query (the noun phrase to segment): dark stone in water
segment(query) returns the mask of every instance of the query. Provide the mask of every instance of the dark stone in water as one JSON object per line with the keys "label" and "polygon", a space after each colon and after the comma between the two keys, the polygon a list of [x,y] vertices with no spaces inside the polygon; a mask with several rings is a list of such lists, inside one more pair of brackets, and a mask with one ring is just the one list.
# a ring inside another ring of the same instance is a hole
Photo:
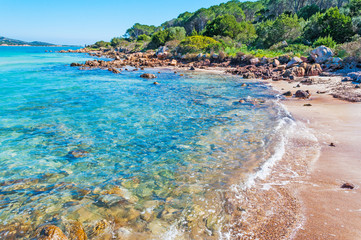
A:
{"label": "dark stone in water", "polygon": [[102,207],[109,208],[116,205],[122,205],[127,203],[127,200],[124,198],[118,195],[112,194],[108,195],[105,195],[99,196],[95,203],[94,204],[100,207]]}
{"label": "dark stone in water", "polygon": [[71,67],[75,67],[82,66],[82,64],[78,63],[71,63],[70,65]]}
{"label": "dark stone in water", "polygon": [[157,77],[153,74],[146,73],[144,74],[143,74],[139,77],[150,79],[156,78]]}
{"label": "dark stone in water", "polygon": [[84,150],[72,150],[74,151],[70,151],[68,154],[69,157],[76,158],[81,158],[86,156],[90,153]]}

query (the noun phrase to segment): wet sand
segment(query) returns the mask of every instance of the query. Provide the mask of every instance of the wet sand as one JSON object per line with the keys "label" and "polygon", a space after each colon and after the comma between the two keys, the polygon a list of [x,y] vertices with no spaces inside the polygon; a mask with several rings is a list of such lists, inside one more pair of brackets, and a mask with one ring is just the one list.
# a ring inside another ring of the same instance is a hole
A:
{"label": "wet sand", "polygon": [[[313,131],[321,146],[320,157],[310,167],[310,173],[301,181],[289,183],[289,188],[294,189],[294,193],[300,201],[303,220],[298,230],[289,238],[296,239],[361,239],[361,191],[359,187],[361,183],[361,103],[352,103],[336,99],[327,94],[319,94],[315,92],[325,90],[326,85],[303,85],[299,88],[293,88],[299,83],[295,82],[291,83],[281,81],[271,83],[273,87],[281,92],[292,91],[293,94],[298,90],[309,90],[311,94],[310,100],[301,100],[290,97],[282,102],[296,119],[302,122]],[[341,185],[347,182],[357,186],[352,190],[342,189]],[[340,82],[340,78],[334,77],[330,81]],[[329,143],[334,143],[335,147],[331,147]],[[308,103],[313,106],[303,106]]]}

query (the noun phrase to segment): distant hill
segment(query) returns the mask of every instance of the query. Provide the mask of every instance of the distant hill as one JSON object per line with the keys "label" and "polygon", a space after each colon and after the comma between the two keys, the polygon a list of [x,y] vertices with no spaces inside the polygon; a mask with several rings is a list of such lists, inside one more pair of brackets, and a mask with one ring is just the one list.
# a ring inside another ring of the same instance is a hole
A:
{"label": "distant hill", "polygon": [[0,35],[0,45],[8,45],[15,46],[20,45],[37,46],[57,46],[54,44],[44,42],[36,41],[31,42],[27,42],[19,40],[7,38],[5,37],[1,37]]}

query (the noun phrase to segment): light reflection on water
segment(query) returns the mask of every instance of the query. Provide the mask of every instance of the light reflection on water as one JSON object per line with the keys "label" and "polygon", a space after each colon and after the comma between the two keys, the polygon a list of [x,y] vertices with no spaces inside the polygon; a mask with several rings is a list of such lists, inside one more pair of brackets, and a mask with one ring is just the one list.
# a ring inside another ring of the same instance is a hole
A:
{"label": "light reflection on water", "polygon": [[[68,220],[77,220],[83,225],[89,237],[103,239],[107,233],[119,238],[125,232],[130,236],[138,232],[137,239],[160,236],[174,227],[193,237],[204,234],[217,239],[227,220],[227,211],[224,207],[224,192],[227,191],[229,178],[243,167],[245,173],[272,154],[275,141],[274,130],[281,118],[273,101],[274,94],[264,85],[250,81],[248,87],[240,87],[245,81],[236,77],[194,73],[186,73],[184,78],[168,70],[157,74],[159,85],[153,85],[150,81],[139,78],[140,72],[124,72],[118,75],[102,70],[83,71],[68,66],[73,61],[82,62],[89,58],[85,55],[49,53],[44,53],[44,49],[19,48],[9,53],[8,49],[0,48],[0,84],[0,214],[1,236],[12,231],[22,237],[31,235],[37,226],[48,222],[63,227]],[[266,99],[264,104],[238,103],[239,99],[248,97]],[[21,223],[24,229],[18,230],[16,223]]]}

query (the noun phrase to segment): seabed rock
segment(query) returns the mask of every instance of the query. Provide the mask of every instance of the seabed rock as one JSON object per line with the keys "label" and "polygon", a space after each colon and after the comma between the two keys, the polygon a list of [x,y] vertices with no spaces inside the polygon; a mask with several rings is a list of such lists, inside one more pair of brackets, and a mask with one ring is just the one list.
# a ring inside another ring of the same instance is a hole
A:
{"label": "seabed rock", "polygon": [[140,77],[148,79],[153,79],[157,77],[153,74],[145,73],[146,74],[142,74]]}
{"label": "seabed rock", "polygon": [[47,226],[43,226],[38,229],[37,230],[37,240],[68,240],[68,239],[59,227],[52,225],[45,225]]}

